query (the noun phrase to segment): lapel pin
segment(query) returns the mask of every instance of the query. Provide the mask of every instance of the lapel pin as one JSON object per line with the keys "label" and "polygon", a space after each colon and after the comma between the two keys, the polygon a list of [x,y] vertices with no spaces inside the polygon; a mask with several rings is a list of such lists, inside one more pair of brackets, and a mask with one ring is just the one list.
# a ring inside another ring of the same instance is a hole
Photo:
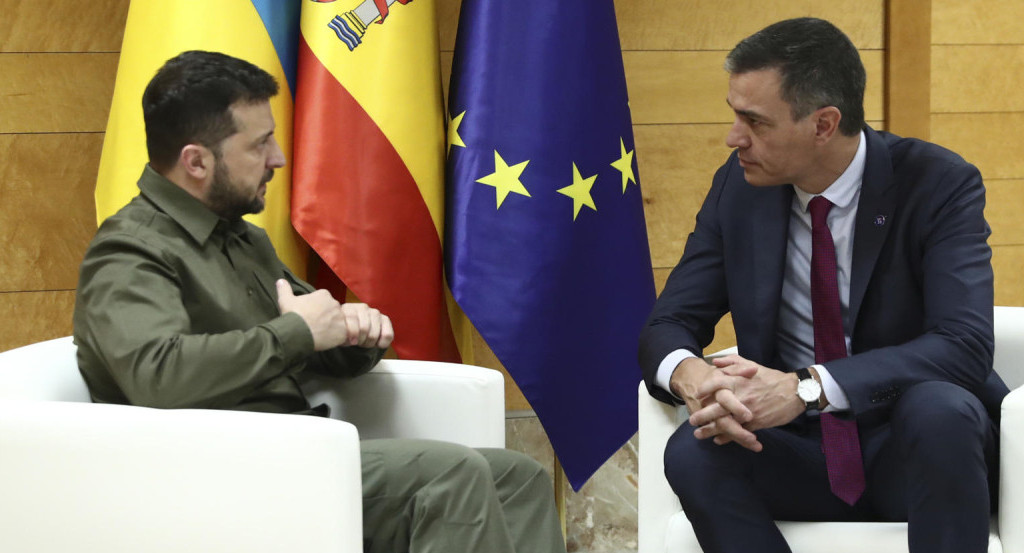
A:
{"label": "lapel pin", "polygon": [[886,221],[886,216],[884,215],[877,215],[874,219],[874,225],[880,227],[885,225]]}

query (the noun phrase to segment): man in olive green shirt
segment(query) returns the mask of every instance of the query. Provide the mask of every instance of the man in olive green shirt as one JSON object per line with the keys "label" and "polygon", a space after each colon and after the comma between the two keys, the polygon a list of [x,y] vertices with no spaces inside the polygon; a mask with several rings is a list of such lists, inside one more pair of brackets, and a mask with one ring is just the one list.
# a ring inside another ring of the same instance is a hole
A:
{"label": "man in olive green shirt", "polygon": [[[263,210],[267,183],[286,161],[275,139],[269,99],[277,93],[277,82],[264,71],[244,61],[221,54],[192,51],[168,60],[148,85],[143,100],[150,162],[139,181],[140,194],[101,225],[82,262],[74,319],[79,366],[95,402],[155,407],[229,409],[279,413],[324,414],[325,406],[311,406],[296,383],[296,374],[309,370],[354,377],[371,370],[394,339],[388,316],[364,304],[340,304],[325,290],[316,290],[292,274],[279,260],[265,232],[240,217]],[[440,442],[405,440],[372,440],[361,442],[365,551],[564,552],[549,480],[540,465],[523,455],[502,449],[478,450]]]}

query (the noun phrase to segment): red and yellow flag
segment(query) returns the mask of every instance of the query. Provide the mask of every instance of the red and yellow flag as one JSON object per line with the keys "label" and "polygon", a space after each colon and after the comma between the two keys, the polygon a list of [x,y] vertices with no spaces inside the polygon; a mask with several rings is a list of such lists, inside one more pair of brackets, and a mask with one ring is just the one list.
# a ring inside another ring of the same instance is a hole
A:
{"label": "red and yellow flag", "polygon": [[401,358],[455,361],[459,358],[445,302],[442,262],[445,145],[435,8],[432,0],[306,0],[302,1],[294,127],[292,221],[295,228],[346,286],[360,299],[390,316],[396,331],[395,350]]}

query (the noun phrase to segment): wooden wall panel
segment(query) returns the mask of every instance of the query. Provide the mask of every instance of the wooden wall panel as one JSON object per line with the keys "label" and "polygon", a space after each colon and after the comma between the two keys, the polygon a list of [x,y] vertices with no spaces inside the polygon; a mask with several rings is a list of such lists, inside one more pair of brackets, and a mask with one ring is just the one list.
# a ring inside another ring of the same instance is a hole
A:
{"label": "wooden wall panel", "polygon": [[850,0],[777,0],[770,2],[755,0],[735,0],[730,2],[661,0],[616,0],[616,10],[620,32],[621,45],[624,50],[729,50],[740,40],[773,22],[791,17],[812,16],[827,18],[845,31],[859,48],[883,48],[883,2],[879,0],[864,1]]}
{"label": "wooden wall panel", "polygon": [[634,127],[639,175],[644,198],[645,214],[653,267],[658,268],[673,267],[679,260],[688,234],[693,229],[696,215],[710,186],[714,173],[730,154],[723,141],[729,126],[725,124],[703,125],[647,125]]}
{"label": "wooden wall panel", "polygon": [[[705,52],[678,52],[645,51],[641,52],[624,52],[623,56],[634,124],[695,123],[724,123],[732,121],[732,113],[725,101],[728,89],[728,75],[722,67],[726,52],[715,51]],[[882,51],[860,51],[868,75],[867,88],[865,94],[865,115],[870,121],[883,119],[883,92],[884,88],[883,55]]]}
{"label": "wooden wall panel", "polygon": [[[932,141],[944,146],[958,153],[981,170],[983,177],[987,179],[1011,179],[1024,177],[1024,134],[1020,133],[1024,122],[1024,112],[1013,112],[1009,113],[985,113],[933,114],[931,118]],[[1024,199],[1018,199],[1019,205],[1024,205]]]}
{"label": "wooden wall panel", "polygon": [[85,54],[0,54],[0,115],[0,133],[77,132],[92,132],[105,130],[117,67],[118,57],[117,53]]}
{"label": "wooden wall panel", "polygon": [[[726,314],[719,322],[715,330],[715,336],[711,343],[705,350],[706,354],[714,353],[726,348],[731,347],[736,345],[735,331],[732,322],[731,314]],[[660,294],[672,269],[654,269],[656,292]]]}
{"label": "wooden wall panel", "polygon": [[[1024,246],[1024,220],[1021,210],[1024,205],[1024,179],[990,179],[985,181],[986,189],[986,202],[985,215],[987,220],[992,228],[989,244],[993,246],[1000,246],[1011,245]],[[1021,285],[1024,290],[1024,279],[1018,279]]]}
{"label": "wooden wall panel", "polygon": [[1024,245],[1016,245],[1014,246],[994,246],[993,251],[993,258],[992,263],[995,276],[995,305],[1024,306],[1024,286],[1022,286],[1022,275],[1024,275]]}
{"label": "wooden wall panel", "polygon": [[[727,123],[732,121],[732,113],[725,101],[728,88],[728,75],[722,67],[726,52],[666,52],[645,51],[641,52],[622,52],[629,93],[632,118],[634,125],[659,124]],[[865,113],[868,120],[880,121],[884,118],[883,107],[884,84],[883,53],[879,51],[860,51],[868,76],[868,83],[865,94]],[[453,52],[441,52],[442,85],[445,99],[447,95],[453,56]]]}
{"label": "wooden wall panel", "polygon": [[[950,113],[1017,112],[1024,111],[1024,87],[1021,80],[1024,75],[1024,44],[1007,44],[1003,45],[982,45],[932,46],[932,113]],[[1024,11],[1024,1],[1020,5]]]}
{"label": "wooden wall panel", "polygon": [[71,291],[5,292],[0,293],[0,339],[0,352],[36,342],[70,335],[72,331],[72,315],[74,304],[75,292]]}
{"label": "wooden wall panel", "polygon": [[0,291],[75,289],[81,257],[95,229],[93,192],[102,139],[102,134],[21,134],[17,135],[0,135],[0,151],[5,152],[6,163],[0,165],[0,233],[6,242],[4,261],[0,266]]}
{"label": "wooden wall panel", "polygon": [[441,52],[453,52],[456,40],[458,22],[461,6],[461,0],[436,0],[435,7],[438,20],[439,43]]}
{"label": "wooden wall panel", "polygon": [[1024,34],[1018,24],[1024,5],[1021,0],[932,0],[932,140],[957,152],[979,167],[986,182],[987,192],[986,216],[993,230],[990,243],[993,247],[996,305],[1024,305],[1024,279],[1019,278],[1024,268],[1024,226],[1020,217],[1020,206],[1024,205],[1024,140],[1019,130],[1024,121]]}
{"label": "wooden wall panel", "polygon": [[[621,47],[624,51],[641,50],[730,50],[740,40],[772,22],[792,17],[814,16],[827,18],[846,32],[859,49],[883,49],[884,0],[778,0],[770,2],[755,0],[742,0],[725,3],[705,0],[615,0]],[[441,51],[450,51],[454,49],[460,0],[437,0]]]}
{"label": "wooden wall panel", "polygon": [[441,73],[443,98],[445,102],[444,106],[447,110],[448,88],[449,90],[452,63],[454,54],[451,52],[446,52],[442,51],[440,54],[440,59]]}
{"label": "wooden wall panel", "polygon": [[1024,8],[1020,0],[932,0],[932,44],[1017,44],[1024,43],[1024,34],[1020,21]]}
{"label": "wooden wall panel", "polygon": [[0,52],[116,52],[120,49],[129,0],[82,1],[78,0],[49,0],[42,3],[37,0],[0,0]]}
{"label": "wooden wall panel", "polygon": [[931,0],[891,0],[886,3],[886,30],[885,73],[886,77],[885,102],[885,115],[888,125],[896,134],[930,140],[931,81]]}

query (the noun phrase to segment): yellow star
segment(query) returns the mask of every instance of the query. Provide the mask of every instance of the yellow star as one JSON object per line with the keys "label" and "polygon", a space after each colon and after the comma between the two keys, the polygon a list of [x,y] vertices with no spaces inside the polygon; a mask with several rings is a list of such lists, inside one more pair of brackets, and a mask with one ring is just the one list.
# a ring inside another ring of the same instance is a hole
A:
{"label": "yellow star", "polygon": [[611,163],[612,167],[620,171],[622,175],[622,187],[623,195],[626,191],[628,182],[632,182],[636,185],[636,181],[632,166],[632,162],[635,150],[627,152],[624,146],[623,140],[620,137],[620,147],[621,157],[617,160]]}
{"label": "yellow star", "polygon": [[585,205],[596,211],[596,206],[591,195],[591,190],[596,179],[597,175],[583,179],[577,167],[573,162],[573,183],[569,186],[557,190],[557,192],[572,198],[574,210],[573,220],[575,221],[583,205]]}
{"label": "yellow star", "polygon": [[507,195],[512,192],[529,197],[531,196],[520,180],[520,177],[529,161],[527,160],[509,167],[495,149],[494,155],[495,159],[495,172],[476,180],[476,182],[495,187],[496,191],[496,208],[500,208]]}
{"label": "yellow star", "polygon": [[458,129],[466,112],[464,111],[453,118],[450,119],[448,124],[447,143],[447,150],[449,154],[452,146],[456,146],[467,147],[458,133]]}

